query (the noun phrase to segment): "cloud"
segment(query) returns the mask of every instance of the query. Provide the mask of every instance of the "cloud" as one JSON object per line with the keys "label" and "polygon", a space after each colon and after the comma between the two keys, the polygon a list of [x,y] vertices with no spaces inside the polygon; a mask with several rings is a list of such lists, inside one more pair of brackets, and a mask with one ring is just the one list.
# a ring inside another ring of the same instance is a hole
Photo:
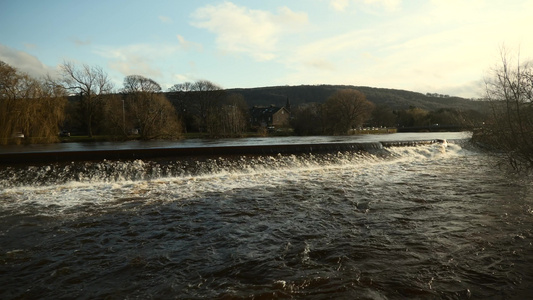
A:
{"label": "cloud", "polygon": [[188,82],[194,82],[202,79],[204,78],[199,78],[199,77],[195,75],[190,73],[185,73],[187,74],[176,74],[172,76],[173,80],[173,82],[183,83]]}
{"label": "cloud", "polygon": [[69,39],[77,46],[86,46],[91,44],[91,41],[89,40],[82,40],[76,37],[73,37]]}
{"label": "cloud", "polygon": [[364,4],[372,6],[376,6],[383,9],[388,12],[397,11],[401,6],[401,0],[363,0]]}
{"label": "cloud", "polygon": [[[96,46],[92,49],[94,53],[104,58],[109,69],[117,74],[115,76],[141,75],[152,79],[159,82],[163,86],[171,85],[173,82],[168,82],[172,77],[175,71],[175,66],[183,64],[184,54],[188,51],[202,52],[202,47],[200,44],[186,40],[182,35],[176,35],[176,40],[170,44],[135,44],[117,47],[111,46]],[[120,84],[118,80],[115,83]]]}
{"label": "cloud", "polygon": [[171,80],[172,84],[168,84],[168,88],[169,87],[176,83],[193,82],[200,80],[205,78],[203,78],[198,76],[198,71],[196,63],[194,61],[190,61],[186,64],[184,65],[179,69],[184,73],[174,74],[171,76]]}
{"label": "cloud", "polygon": [[95,52],[102,57],[109,59],[108,64],[110,68],[119,72],[125,76],[137,74],[153,78],[157,78],[163,76],[160,68],[156,66],[156,60],[164,60],[181,49],[178,45],[173,46],[138,44],[137,44],[120,47],[115,47],[101,46],[96,48]]}
{"label": "cloud", "polygon": [[37,78],[45,76],[49,74],[54,75],[56,71],[55,69],[44,64],[36,57],[26,52],[17,50],[4,45],[0,44],[0,60],[19,70],[28,74],[33,77]]}
{"label": "cloud", "polygon": [[193,20],[191,24],[196,27],[206,29],[216,35],[216,42],[217,46],[221,51],[230,53],[245,54],[250,56],[259,61],[265,61],[274,59],[276,55],[278,43],[281,37],[290,33],[307,24],[308,20],[307,14],[302,12],[294,12],[286,7],[279,8],[276,14],[263,10],[256,10],[236,5],[230,2],[225,2],[218,5],[207,5],[196,10],[191,16]]}
{"label": "cloud", "polygon": [[162,75],[159,67],[155,67],[158,62],[164,67],[171,60],[175,58],[178,53],[186,51],[193,51],[200,52],[203,50],[201,44],[186,40],[183,36],[178,34],[176,37],[177,42],[170,44],[135,44],[118,47],[104,46],[98,46],[93,49],[95,53],[105,58],[110,59],[108,63],[111,68],[125,75],[138,74],[149,77],[158,77]]}
{"label": "cloud", "polygon": [[319,59],[316,59],[305,62],[305,65],[310,66],[317,69],[327,71],[334,71],[336,68],[335,64],[327,60],[318,58]]}
{"label": "cloud", "polygon": [[342,12],[346,11],[352,4],[363,10],[368,13],[377,13],[377,9],[378,10],[389,12],[397,11],[401,6],[401,0],[330,0],[330,7],[337,11]]}
{"label": "cloud", "polygon": [[[479,91],[476,85],[459,86],[464,82],[468,82],[473,78],[480,77],[483,70],[483,65],[490,60],[485,53],[480,51],[479,47],[486,47],[486,43],[475,38],[477,27],[469,28],[465,26],[460,28],[424,34],[416,37],[411,36],[410,29],[407,25],[401,26],[393,22],[368,29],[351,31],[303,45],[297,49],[297,54],[294,59],[309,67],[318,68],[324,71],[335,71],[321,74],[322,78],[309,78],[310,69],[298,69],[294,77],[300,76],[317,84],[326,79],[334,83],[409,89],[422,92],[436,92],[455,95],[459,92],[463,95],[477,97]],[[387,32],[386,27],[395,28],[405,28],[403,32]],[[335,62],[334,69],[320,63],[320,62]],[[435,90],[434,87],[442,87],[447,90]],[[316,62],[310,65],[309,61]]]}
{"label": "cloud", "polygon": [[[346,24],[347,30],[313,40],[288,50],[291,54],[285,55],[289,73],[278,81],[290,84],[312,83],[314,84],[327,83],[349,84],[406,89],[422,92],[432,92],[469,97],[479,97],[482,92],[482,87],[479,83],[485,71],[498,62],[498,48],[502,43],[521,49],[522,54],[529,54],[533,48],[533,40],[528,37],[526,28],[533,28],[533,22],[524,3],[497,3],[474,0],[470,2],[434,0],[417,8],[413,13],[398,15],[393,18],[386,17],[370,26]],[[334,62],[334,71],[321,64],[323,62]],[[460,3],[461,9],[456,9]],[[395,7],[393,2],[391,8]]]}
{"label": "cloud", "polygon": [[173,22],[173,21],[170,17],[166,16],[158,16],[158,19],[163,23],[168,24],[172,24]]}
{"label": "cloud", "polygon": [[158,78],[162,76],[162,72],[158,68],[154,68],[151,63],[137,56],[133,56],[125,61],[117,60],[109,62],[108,66],[112,69],[118,71],[124,76],[135,75],[140,75],[148,77]]}
{"label": "cloud", "polygon": [[182,36],[178,34],[179,35],[176,35],[177,38],[180,46],[185,50],[189,50],[202,51],[203,49],[202,45],[194,42],[188,41]]}
{"label": "cloud", "polygon": [[330,1],[330,5],[334,10],[341,11],[341,12],[346,10],[345,9],[349,6],[350,2],[350,0],[332,0]]}

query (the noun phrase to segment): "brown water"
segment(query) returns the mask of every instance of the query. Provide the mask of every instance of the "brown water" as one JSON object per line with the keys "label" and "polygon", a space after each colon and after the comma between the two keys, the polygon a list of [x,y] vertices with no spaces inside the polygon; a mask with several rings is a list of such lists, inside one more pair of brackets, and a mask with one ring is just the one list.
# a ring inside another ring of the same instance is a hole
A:
{"label": "brown water", "polygon": [[531,179],[510,175],[496,166],[492,157],[458,144],[390,148],[386,153],[342,153],[315,155],[223,158],[181,161],[149,161],[81,163],[3,168],[0,172],[0,277],[0,298],[5,299],[179,298],[260,299],[283,298],[332,299],[526,299],[533,294],[533,187]]}

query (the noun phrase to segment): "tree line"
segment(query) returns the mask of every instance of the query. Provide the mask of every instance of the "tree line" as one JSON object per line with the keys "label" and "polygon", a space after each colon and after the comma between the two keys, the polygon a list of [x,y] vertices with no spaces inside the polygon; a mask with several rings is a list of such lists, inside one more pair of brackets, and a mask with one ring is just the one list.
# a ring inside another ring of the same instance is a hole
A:
{"label": "tree line", "polygon": [[[163,94],[161,86],[153,80],[140,75],[125,76],[122,88],[116,89],[105,71],[97,66],[81,65],[65,62],[59,67],[59,78],[47,77],[43,79],[35,79],[1,61],[0,68],[0,144],[59,142],[59,133],[63,130],[90,137],[97,135],[104,135],[118,139],[125,139],[135,136],[142,139],[171,138],[179,138],[183,133],[192,132],[204,133],[212,137],[236,136],[251,129],[249,109],[243,95],[236,93],[228,93],[219,86],[206,80],[176,84]],[[340,134],[364,121],[368,117],[373,105],[365,99],[363,94],[357,91],[344,90],[334,95],[324,104],[323,133]]]}
{"label": "tree line", "polygon": [[43,143],[58,142],[62,130],[90,137],[101,135],[117,139],[127,139],[133,136],[142,139],[168,139],[179,138],[186,132],[201,132],[213,136],[224,136],[240,134],[248,130],[248,111],[243,97],[237,94],[228,94],[220,87],[206,80],[189,83],[176,84],[165,94],[158,82],[140,75],[125,76],[122,88],[115,88],[105,71],[98,66],[78,65],[68,62],[61,64],[58,78],[47,77],[42,79],[35,79],[0,60],[0,144],[23,143]]}
{"label": "tree line", "polygon": [[379,127],[420,130],[432,128],[436,130],[454,128],[458,130],[475,128],[481,126],[486,118],[485,114],[475,110],[468,110],[464,111],[452,108],[443,108],[431,111],[412,106],[408,109],[394,109],[387,105],[383,104],[376,105],[366,99],[365,95],[359,91],[351,89],[345,89],[335,92],[324,104],[316,103],[301,105],[294,110],[293,114],[292,125],[296,133],[302,135],[315,135],[326,134],[341,135],[358,128],[364,127]]}
{"label": "tree line", "polygon": [[[65,61],[59,68],[59,76],[36,79],[0,61],[0,144],[17,143],[41,143],[58,142],[60,131],[69,131],[73,134],[90,136],[103,135],[116,139],[129,139],[133,137],[143,139],[169,139],[180,138],[185,133],[199,132],[211,137],[239,136],[248,131],[265,129],[252,127],[248,103],[241,93],[228,91],[207,80],[176,84],[164,92],[157,82],[141,75],[125,76],[122,87],[116,88],[104,70],[98,66],[80,65]],[[415,107],[401,110],[392,108],[385,104],[376,105],[367,99],[365,94],[353,88],[347,87],[336,90],[321,103],[304,103],[291,108],[291,126],[297,135],[342,135],[362,126],[387,127],[406,127],[427,126],[432,124],[463,125],[481,120],[482,116],[474,111],[463,111],[451,109],[442,109],[430,111]]]}

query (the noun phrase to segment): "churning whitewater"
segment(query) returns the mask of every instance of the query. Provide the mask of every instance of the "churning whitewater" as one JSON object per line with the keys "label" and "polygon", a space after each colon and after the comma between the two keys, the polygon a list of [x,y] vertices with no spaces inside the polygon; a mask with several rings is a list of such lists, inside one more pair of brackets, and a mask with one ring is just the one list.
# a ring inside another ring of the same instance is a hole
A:
{"label": "churning whitewater", "polygon": [[372,152],[262,156],[241,156],[195,159],[84,162],[25,166],[9,166],[0,171],[0,295],[1,299],[24,298],[56,299],[61,298],[208,298],[403,299],[407,298],[432,299],[481,299],[522,298],[533,291],[533,192],[530,180],[510,175],[498,168],[493,158],[460,141],[407,147],[393,147]]}

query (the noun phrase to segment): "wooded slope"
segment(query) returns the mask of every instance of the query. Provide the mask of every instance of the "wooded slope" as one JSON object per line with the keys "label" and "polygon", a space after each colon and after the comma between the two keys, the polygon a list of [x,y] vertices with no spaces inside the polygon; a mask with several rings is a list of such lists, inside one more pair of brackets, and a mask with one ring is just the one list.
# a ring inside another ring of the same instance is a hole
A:
{"label": "wooded slope", "polygon": [[248,105],[251,107],[255,105],[269,105],[284,106],[288,97],[292,105],[297,106],[306,103],[322,103],[337,90],[349,88],[358,90],[362,92],[366,95],[367,99],[377,105],[383,104],[395,109],[408,109],[411,107],[416,107],[430,111],[434,111],[443,108],[452,108],[464,111],[469,110],[473,110],[484,112],[488,109],[488,103],[484,101],[474,100],[457,97],[448,97],[433,95],[428,95],[416,92],[394,89],[378,88],[358,86],[336,85],[302,85],[298,86],[281,86],[250,88],[228,89],[227,93],[238,93],[243,95]]}

